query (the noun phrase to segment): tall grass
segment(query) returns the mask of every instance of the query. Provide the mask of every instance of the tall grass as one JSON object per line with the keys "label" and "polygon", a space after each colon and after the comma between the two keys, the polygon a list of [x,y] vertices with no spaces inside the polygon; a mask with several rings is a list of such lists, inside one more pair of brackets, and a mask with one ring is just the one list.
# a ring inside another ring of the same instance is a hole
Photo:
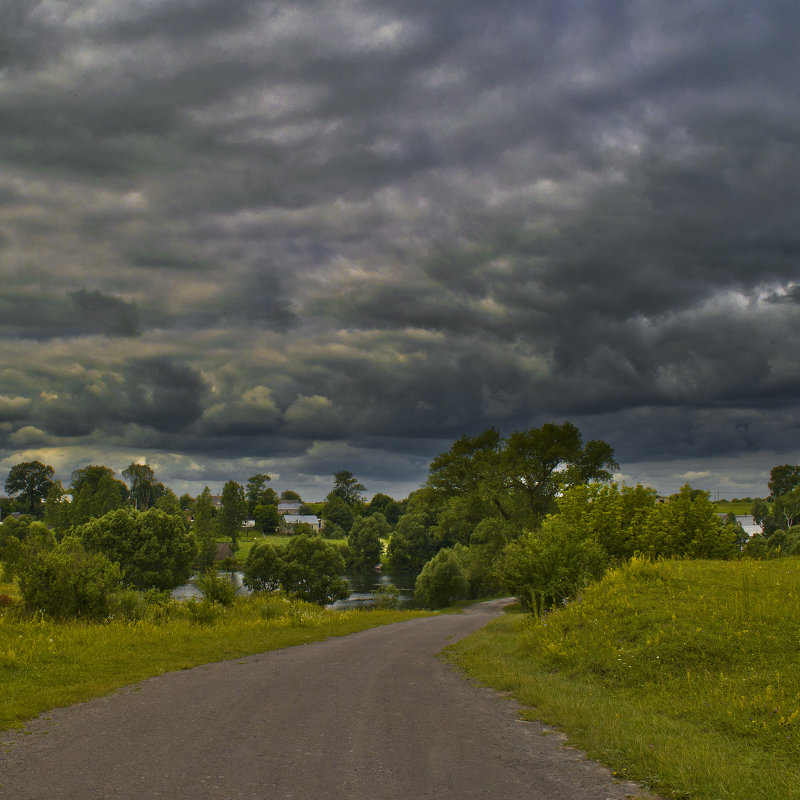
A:
{"label": "tall grass", "polygon": [[451,657],[471,675],[492,686],[509,691],[531,709],[525,714],[561,726],[575,744],[616,769],[618,774],[637,779],[668,797],[705,799],[790,800],[800,796],[800,559],[790,558],[768,562],[634,561],[627,567],[612,572],[565,607],[538,620],[513,614],[453,647]]}
{"label": "tall grass", "polygon": [[12,727],[41,712],[106,694],[117,688],[160,673],[360,631],[372,627],[425,615],[417,611],[333,611],[311,604],[274,597],[237,598],[230,610],[204,600],[179,603],[172,601],[152,604],[140,609],[128,609],[127,618],[113,619],[103,623],[65,622],[20,619],[14,610],[0,612],[0,729]]}

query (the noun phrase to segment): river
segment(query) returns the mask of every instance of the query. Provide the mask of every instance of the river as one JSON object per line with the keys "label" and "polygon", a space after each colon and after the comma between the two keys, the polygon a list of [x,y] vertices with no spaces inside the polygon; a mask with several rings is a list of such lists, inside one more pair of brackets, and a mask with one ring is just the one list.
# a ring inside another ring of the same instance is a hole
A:
{"label": "river", "polygon": [[[331,606],[338,609],[368,607],[375,602],[376,593],[380,587],[392,584],[400,590],[399,608],[417,608],[413,595],[415,577],[414,573],[397,573],[389,574],[378,571],[370,571],[362,573],[348,573],[343,576],[350,584],[352,594],[345,600],[338,601]],[[173,589],[172,596],[177,599],[184,599],[203,596],[190,578],[190,581]],[[238,594],[245,595],[250,591],[243,585],[241,571],[230,573]]]}

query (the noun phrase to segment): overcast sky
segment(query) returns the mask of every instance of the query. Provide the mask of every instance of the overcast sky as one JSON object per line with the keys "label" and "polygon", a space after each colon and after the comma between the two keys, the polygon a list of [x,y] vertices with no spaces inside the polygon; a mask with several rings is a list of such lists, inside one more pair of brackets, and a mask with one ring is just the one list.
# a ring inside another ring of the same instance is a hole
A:
{"label": "overcast sky", "polygon": [[687,481],[725,497],[764,494],[771,465],[800,462],[800,50],[800,5],[779,0],[292,0],[3,0],[0,4],[0,481],[15,462],[36,459],[52,464],[66,484],[73,469],[94,462],[120,469],[144,458],[173,489],[193,492],[267,471],[275,485],[319,500],[332,488],[332,472],[349,468],[368,488],[402,497],[425,480],[430,460],[459,436],[495,426],[504,433],[567,419],[614,446],[625,483],[645,482],[669,493]]}

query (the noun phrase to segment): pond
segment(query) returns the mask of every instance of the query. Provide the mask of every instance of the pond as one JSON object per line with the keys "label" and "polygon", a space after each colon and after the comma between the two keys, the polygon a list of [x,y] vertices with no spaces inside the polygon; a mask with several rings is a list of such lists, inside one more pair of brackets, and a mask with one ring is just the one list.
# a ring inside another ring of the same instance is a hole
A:
{"label": "pond", "polygon": [[[343,576],[350,584],[352,594],[345,600],[337,601],[331,608],[341,609],[367,607],[374,604],[377,590],[382,586],[392,584],[400,590],[399,608],[417,608],[413,595],[415,577],[414,573],[395,573],[389,574],[376,570],[361,573],[348,573]],[[203,596],[192,580],[172,590],[172,596],[177,599],[184,599]],[[243,572],[237,571],[229,574],[237,588],[237,594],[245,595],[250,592],[242,583]]]}

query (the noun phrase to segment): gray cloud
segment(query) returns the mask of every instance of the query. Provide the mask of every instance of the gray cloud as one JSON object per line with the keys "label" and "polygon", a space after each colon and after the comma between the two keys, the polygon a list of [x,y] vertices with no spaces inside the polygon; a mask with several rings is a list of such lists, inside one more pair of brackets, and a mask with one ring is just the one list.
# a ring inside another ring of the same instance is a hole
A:
{"label": "gray cloud", "polygon": [[410,485],[449,439],[493,425],[507,431],[567,417],[614,444],[621,458],[636,463],[714,461],[781,452],[791,461],[800,446],[800,371],[791,355],[800,330],[797,283],[800,125],[796,95],[798,9],[775,0],[559,3],[389,0],[296,3],[200,0],[161,4],[99,3],[38,5],[9,0],[0,15],[0,387],[0,457],[51,447],[86,458],[105,447],[151,455],[188,482],[240,468],[276,469],[317,491],[337,464],[384,488]]}

